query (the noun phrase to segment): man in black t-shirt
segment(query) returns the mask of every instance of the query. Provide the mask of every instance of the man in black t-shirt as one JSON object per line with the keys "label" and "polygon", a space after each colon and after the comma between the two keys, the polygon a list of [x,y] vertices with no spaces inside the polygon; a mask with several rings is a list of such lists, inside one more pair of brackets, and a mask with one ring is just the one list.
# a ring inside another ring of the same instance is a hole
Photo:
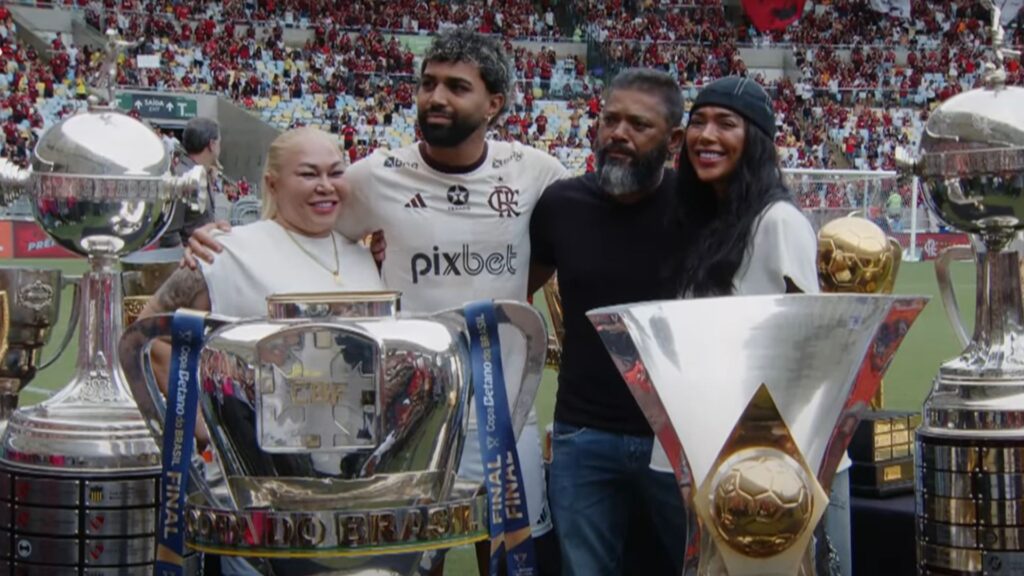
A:
{"label": "man in black t-shirt", "polygon": [[[687,532],[685,509],[674,475],[650,469],[654,434],[584,312],[598,307],[674,297],[667,273],[680,244],[669,221],[675,201],[675,173],[665,168],[666,159],[681,145],[682,98],[676,81],[662,72],[635,69],[622,72],[609,85],[597,135],[597,172],[552,184],[541,197],[531,217],[531,247],[530,294],[557,272],[564,313],[564,337],[552,443],[553,454],[549,482],[549,498],[562,551],[564,576],[630,574],[678,576],[681,572]],[[652,527],[657,537],[644,543],[646,554],[624,556],[625,541],[637,529],[628,522],[631,516]]]}

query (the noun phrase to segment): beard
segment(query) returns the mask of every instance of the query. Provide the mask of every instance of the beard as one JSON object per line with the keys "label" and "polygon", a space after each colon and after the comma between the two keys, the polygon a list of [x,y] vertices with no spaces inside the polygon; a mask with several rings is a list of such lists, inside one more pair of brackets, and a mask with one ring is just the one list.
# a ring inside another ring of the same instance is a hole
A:
{"label": "beard", "polygon": [[[596,157],[597,164],[596,169],[599,186],[610,195],[618,197],[636,193],[652,191],[659,183],[669,154],[669,143],[667,139],[646,154],[638,155],[623,147],[613,143],[608,143],[598,150]],[[632,160],[609,159],[607,155],[613,152],[631,155]]]}
{"label": "beard", "polygon": [[417,116],[418,125],[424,141],[431,146],[442,148],[452,148],[461,144],[485,123],[483,119],[474,119],[461,117],[456,112],[449,112],[450,123],[446,125],[431,124],[426,120],[429,113],[445,113],[439,109],[419,109]]}

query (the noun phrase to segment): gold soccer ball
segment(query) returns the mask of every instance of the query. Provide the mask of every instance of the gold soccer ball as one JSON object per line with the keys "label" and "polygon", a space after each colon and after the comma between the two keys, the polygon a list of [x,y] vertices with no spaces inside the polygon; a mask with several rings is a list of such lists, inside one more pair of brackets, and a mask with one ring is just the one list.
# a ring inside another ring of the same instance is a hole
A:
{"label": "gold soccer ball", "polygon": [[731,548],[749,557],[761,558],[775,555],[788,549],[808,527],[812,511],[811,490],[804,473],[794,462],[780,455],[766,455],[762,453],[738,460],[720,473],[712,492],[712,523],[719,534]]}
{"label": "gold soccer ball", "polygon": [[886,237],[882,229],[869,220],[858,217],[844,217],[830,221],[821,228],[818,234],[818,257],[817,264],[821,289],[825,292],[868,293],[879,293],[891,290],[898,264],[895,259],[901,257],[896,244]]}

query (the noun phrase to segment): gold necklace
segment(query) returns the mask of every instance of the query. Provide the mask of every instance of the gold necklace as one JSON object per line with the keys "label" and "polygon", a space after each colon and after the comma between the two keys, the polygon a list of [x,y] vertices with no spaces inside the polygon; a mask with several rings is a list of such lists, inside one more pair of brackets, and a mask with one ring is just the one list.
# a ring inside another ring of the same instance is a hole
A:
{"label": "gold necklace", "polygon": [[308,257],[323,269],[332,275],[336,284],[342,284],[340,273],[340,262],[338,254],[338,249],[336,239],[333,231],[330,232],[334,253],[334,257],[335,267],[333,271],[325,265],[302,245],[292,234],[288,229],[282,227],[285,231],[287,235],[298,248]]}

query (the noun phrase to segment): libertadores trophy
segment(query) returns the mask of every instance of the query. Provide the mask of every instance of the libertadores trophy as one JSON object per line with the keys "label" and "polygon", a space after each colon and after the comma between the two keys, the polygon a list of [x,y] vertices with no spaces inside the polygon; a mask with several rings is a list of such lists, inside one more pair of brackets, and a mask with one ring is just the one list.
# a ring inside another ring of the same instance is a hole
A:
{"label": "libertadores trophy", "polygon": [[587,313],[668,455],[686,501],[699,519],[700,538],[698,574],[705,576],[824,575],[816,568],[811,537],[827,506],[830,484],[847,444],[902,339],[926,302],[926,298],[843,294],[805,295],[801,294],[664,301],[608,307]]}
{"label": "libertadores trophy", "polygon": [[7,422],[18,406],[19,393],[32,381],[38,371],[45,369],[58,359],[73,335],[78,316],[79,307],[76,301],[71,310],[70,327],[65,331],[64,338],[51,358],[41,361],[42,348],[48,343],[54,325],[58,322],[62,289],[73,282],[77,287],[77,281],[63,275],[60,270],[46,270],[26,268],[0,268],[0,305],[3,309],[2,314],[3,340],[0,346],[0,395],[0,436],[6,427]]}
{"label": "libertadores trophy", "polygon": [[[918,176],[931,209],[950,226],[971,234],[976,256],[977,277],[974,333],[961,355],[941,365],[923,409],[923,423],[917,434],[918,460],[916,474],[918,557],[920,574],[1021,574],[1024,570],[1024,371],[1024,306],[1022,302],[1021,253],[1010,246],[1024,224],[1024,88],[1005,85],[1003,37],[999,9],[986,2],[993,12],[992,36],[996,59],[987,72],[984,87],[954,96],[935,109],[927,122],[916,159],[904,153],[901,164]],[[945,304],[955,306],[950,285],[940,282]],[[957,333],[967,334],[957,319]]]}
{"label": "libertadores trophy", "polygon": [[[71,382],[47,401],[13,412],[0,443],[0,551],[15,574],[151,574],[154,561],[160,453],[129,391],[119,366],[117,346],[122,327],[121,284],[118,257],[141,249],[157,238],[170,220],[176,201],[204,184],[205,176],[200,168],[182,177],[169,176],[170,160],[158,135],[141,122],[94,101],[87,111],[68,117],[48,130],[39,140],[27,171],[0,160],[0,180],[7,191],[19,189],[30,198],[37,223],[61,246],[89,258],[89,270],[80,282],[80,316],[78,361]],[[116,53],[107,58],[112,73]]]}
{"label": "libertadores trophy", "polygon": [[[241,320],[206,315],[198,371],[199,404],[227,487],[220,495],[201,470],[190,470],[199,490],[189,499],[185,514],[185,542],[195,550],[244,558],[263,573],[401,576],[430,572],[429,552],[485,539],[491,510],[479,486],[455,481],[470,413],[470,393],[489,395],[490,381],[477,381],[471,376],[466,319],[461,309],[430,315],[401,315],[396,293],[276,295],[268,299],[270,318]],[[542,318],[530,305],[497,301],[494,307],[500,333],[513,432],[521,431],[538,389],[545,362],[547,337]],[[153,339],[171,335],[174,317],[165,315],[141,319],[125,330],[119,355],[139,406],[156,435],[163,436],[167,406],[145,359]],[[504,506],[517,506],[506,498]]]}

